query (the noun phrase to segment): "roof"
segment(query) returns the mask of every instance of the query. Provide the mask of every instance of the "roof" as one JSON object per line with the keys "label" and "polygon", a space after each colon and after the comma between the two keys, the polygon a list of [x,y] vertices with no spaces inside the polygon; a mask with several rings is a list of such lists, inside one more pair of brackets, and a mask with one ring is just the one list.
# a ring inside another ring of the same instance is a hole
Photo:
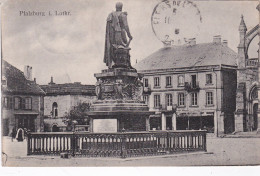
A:
{"label": "roof", "polygon": [[138,71],[150,70],[165,69],[175,68],[194,67],[199,66],[220,65],[224,65],[237,66],[236,61],[237,57],[238,57],[237,53],[228,47],[221,43],[203,43],[201,44],[196,44],[192,46],[187,45],[167,47],[162,48],[155,52],[149,56],[142,60],[134,66]]}
{"label": "roof", "polygon": [[43,85],[39,86],[46,92],[46,95],[86,95],[95,96],[95,85],[84,85],[78,82],[74,82],[76,83],[70,83],[60,84],[50,83],[47,85]]}
{"label": "roof", "polygon": [[5,78],[7,81],[7,86],[2,86],[2,89],[4,93],[18,94],[35,95],[43,95],[45,94],[43,90],[39,87],[40,86],[33,81],[31,81],[26,79],[23,72],[18,69],[4,60],[2,60],[2,74]]}

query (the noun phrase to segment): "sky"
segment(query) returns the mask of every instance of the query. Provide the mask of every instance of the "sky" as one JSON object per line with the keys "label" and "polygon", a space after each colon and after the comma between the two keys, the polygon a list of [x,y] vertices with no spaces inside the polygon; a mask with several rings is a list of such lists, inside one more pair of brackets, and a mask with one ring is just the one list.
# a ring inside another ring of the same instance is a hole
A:
{"label": "sky", "polygon": [[[47,84],[53,75],[55,83],[76,82],[80,82],[84,84],[95,84],[96,80],[93,73],[98,73],[107,68],[103,62],[105,35],[106,19],[109,13],[115,10],[115,5],[118,0],[77,0],[73,1],[69,0],[0,0],[3,3],[2,8],[2,40],[3,58],[11,64],[23,71],[24,65],[30,65],[33,69],[33,75],[37,80],[37,84]],[[237,48],[239,41],[239,34],[238,29],[242,13],[248,30],[250,30],[259,23],[259,15],[256,9],[258,1],[194,1],[201,13],[202,18],[202,22],[199,33],[196,39],[198,43],[205,43],[212,42],[214,35],[221,35],[222,39],[226,39],[230,48],[237,52]],[[128,12],[128,22],[133,39],[130,45],[131,49],[131,61],[132,65],[148,56],[164,46],[157,38],[152,31],[151,22],[151,16],[154,8],[161,0],[120,0],[124,3],[123,10]],[[60,11],[58,12],[68,11],[72,14],[69,16],[20,16],[20,11],[51,12]],[[259,40],[257,37],[252,41],[249,51],[249,57],[257,57],[257,44]],[[186,26],[185,30],[192,30],[192,26]]]}

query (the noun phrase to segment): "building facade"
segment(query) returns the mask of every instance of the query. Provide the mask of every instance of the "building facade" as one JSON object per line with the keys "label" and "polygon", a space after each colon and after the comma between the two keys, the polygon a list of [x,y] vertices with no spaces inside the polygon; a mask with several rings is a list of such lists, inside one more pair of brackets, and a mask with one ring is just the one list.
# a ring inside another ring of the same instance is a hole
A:
{"label": "building facade", "polygon": [[[259,61],[259,48],[258,51],[258,58],[250,58],[248,55],[248,49],[252,40],[256,37],[260,39],[260,29],[259,24],[253,28],[248,31],[243,17],[242,15],[241,20],[239,27],[240,41],[238,48],[238,65],[237,74],[238,86],[237,90],[236,103],[235,122],[236,126],[235,127],[237,132],[246,131],[260,131],[260,115],[259,94],[260,90],[259,89],[259,84],[260,80],[259,75],[260,68]],[[259,11],[259,4],[257,8]],[[260,43],[258,43],[258,44],[260,48]]]}
{"label": "building facade", "polygon": [[43,131],[43,110],[44,98],[45,92],[36,84],[36,80],[32,81],[32,68],[26,65],[25,68],[24,73],[10,64],[4,60],[2,60],[2,132],[4,136],[10,135],[13,129],[17,130],[19,128],[27,129],[33,132],[38,132]]}
{"label": "building facade", "polygon": [[151,111],[155,111],[156,115],[150,117],[150,130],[157,129],[165,130],[169,129],[176,130],[194,130],[205,129],[209,132],[214,132],[216,135],[226,133],[232,133],[235,129],[234,118],[234,114],[236,107],[236,98],[237,76],[236,72],[237,66],[237,54],[227,46],[227,41],[221,41],[221,36],[215,36],[212,43],[196,44],[195,40],[190,41],[187,45],[180,46],[164,47],[141,61],[135,67],[139,72],[144,74],[143,82],[144,88],[144,100],[149,106]]}
{"label": "building facade", "polygon": [[95,86],[93,85],[84,85],[79,82],[71,83],[60,84],[56,84],[53,82],[53,78],[51,78],[51,82],[47,85],[41,85],[41,87],[46,93],[46,94],[44,98],[44,114],[45,130],[48,131],[63,131],[66,126],[63,121],[73,108],[77,106],[82,103],[86,103],[90,105],[96,98],[95,90]]}

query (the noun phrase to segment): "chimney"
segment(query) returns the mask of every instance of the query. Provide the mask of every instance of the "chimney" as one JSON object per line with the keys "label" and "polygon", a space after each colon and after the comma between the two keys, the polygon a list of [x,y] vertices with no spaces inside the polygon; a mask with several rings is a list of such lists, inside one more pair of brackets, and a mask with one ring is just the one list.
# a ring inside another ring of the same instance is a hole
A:
{"label": "chimney", "polygon": [[34,78],[34,82],[36,83],[36,78]]}
{"label": "chimney", "polygon": [[189,45],[192,46],[196,45],[196,38],[193,38],[189,39]]}
{"label": "chimney", "polygon": [[226,46],[227,48],[228,44],[228,41],[227,40],[223,40],[223,42],[222,42],[224,46]]}
{"label": "chimney", "polygon": [[29,65],[25,65],[27,66],[24,66],[24,75],[26,79],[32,81],[32,67],[29,66]]}
{"label": "chimney", "polygon": [[213,43],[219,43],[217,44],[221,43],[221,35],[216,35],[218,36],[214,36],[213,39]]}

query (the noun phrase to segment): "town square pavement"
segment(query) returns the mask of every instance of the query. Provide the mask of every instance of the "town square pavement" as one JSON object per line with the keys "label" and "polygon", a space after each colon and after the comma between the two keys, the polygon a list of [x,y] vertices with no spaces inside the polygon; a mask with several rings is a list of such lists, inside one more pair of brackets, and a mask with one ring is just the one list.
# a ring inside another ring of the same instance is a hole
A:
{"label": "town square pavement", "polygon": [[26,156],[26,141],[22,142],[16,142],[18,141],[11,142],[11,138],[7,137],[2,138],[2,141],[5,145],[2,146],[3,152],[7,155],[3,155],[2,160],[2,166],[13,166],[17,167],[22,166],[26,167],[29,166],[35,166],[39,167],[44,166],[54,167],[61,166],[70,167],[70,166],[74,167],[79,166],[83,167],[94,166],[210,166],[217,165],[215,166],[224,165],[260,165],[260,138],[218,138],[211,136],[207,136],[207,152],[194,153],[184,154],[178,154],[167,156],[144,157],[123,159],[117,158],[77,158],[63,159],[58,156]]}

